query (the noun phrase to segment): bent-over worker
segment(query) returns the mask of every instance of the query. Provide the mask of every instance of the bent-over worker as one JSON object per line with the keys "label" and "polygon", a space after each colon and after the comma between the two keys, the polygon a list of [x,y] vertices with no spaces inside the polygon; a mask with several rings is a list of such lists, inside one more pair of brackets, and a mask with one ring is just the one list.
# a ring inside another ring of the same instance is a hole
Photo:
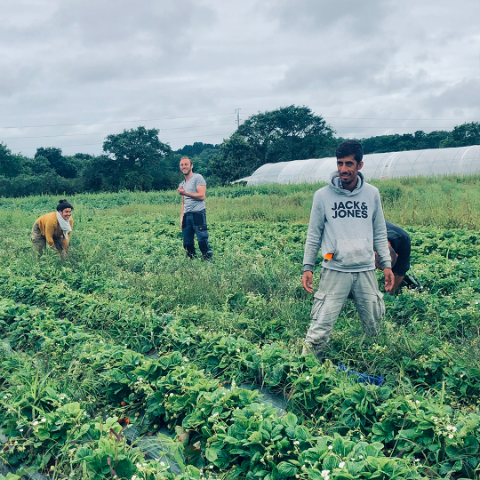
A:
{"label": "bent-over worker", "polygon": [[62,198],[57,206],[56,211],[44,215],[37,219],[32,227],[31,238],[34,249],[40,256],[45,249],[47,243],[52,247],[56,248],[58,253],[63,256],[66,256],[70,241],[73,224],[72,212],[73,206],[66,200]]}

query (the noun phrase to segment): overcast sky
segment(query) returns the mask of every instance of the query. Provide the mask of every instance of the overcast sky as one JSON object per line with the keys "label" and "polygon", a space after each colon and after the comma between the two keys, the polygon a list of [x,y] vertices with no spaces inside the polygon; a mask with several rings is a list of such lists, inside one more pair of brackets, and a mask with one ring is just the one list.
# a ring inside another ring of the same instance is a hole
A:
{"label": "overcast sky", "polygon": [[0,139],[13,151],[33,156],[37,147],[60,146],[65,154],[84,153],[100,154],[105,135],[140,126],[160,128],[160,139],[176,149],[193,142],[220,143],[236,129],[235,108],[241,108],[239,118],[289,105],[305,105],[324,117],[340,136],[358,138],[384,134],[447,129],[467,121],[480,121],[480,0],[108,0],[0,0]]}

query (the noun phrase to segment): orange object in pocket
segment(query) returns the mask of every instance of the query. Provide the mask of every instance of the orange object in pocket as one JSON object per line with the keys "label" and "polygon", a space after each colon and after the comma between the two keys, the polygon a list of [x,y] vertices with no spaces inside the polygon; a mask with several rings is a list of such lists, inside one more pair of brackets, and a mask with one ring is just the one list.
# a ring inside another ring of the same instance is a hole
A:
{"label": "orange object in pocket", "polygon": [[329,253],[325,254],[324,258],[324,262],[328,262],[328,261],[332,260],[332,259],[334,255],[333,253]]}

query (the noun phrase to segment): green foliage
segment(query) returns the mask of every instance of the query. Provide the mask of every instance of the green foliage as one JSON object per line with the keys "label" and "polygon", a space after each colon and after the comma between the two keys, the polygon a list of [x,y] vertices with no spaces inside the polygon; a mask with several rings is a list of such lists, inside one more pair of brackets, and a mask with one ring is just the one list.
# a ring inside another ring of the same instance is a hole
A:
{"label": "green foliage", "polygon": [[[0,214],[0,331],[9,344],[0,344],[0,425],[9,442],[2,445],[2,458],[16,466],[24,462],[60,478],[113,478],[112,470],[121,478],[174,478],[167,465],[172,453],[159,460],[147,459],[138,442],[131,444],[134,429],[149,441],[167,445],[158,432],[167,429],[177,434],[175,457],[183,471],[177,480],[212,475],[234,478],[300,478],[316,480],[383,478],[477,478],[479,470],[480,414],[478,408],[480,377],[478,330],[480,324],[479,235],[476,230],[424,227],[422,216],[406,228],[412,236],[412,266],[425,287],[422,292],[403,290],[395,297],[385,296],[387,311],[381,334],[373,340],[361,338],[359,317],[349,301],[338,319],[323,365],[300,353],[312,303],[299,284],[309,205],[315,185],[214,189],[209,201],[210,229],[216,255],[213,263],[185,259],[177,221],[179,205],[174,192],[83,195],[74,199],[76,233],[66,262],[46,254],[39,262],[30,257],[28,235],[34,218],[59,198],[2,199]],[[382,184],[389,214],[401,217],[411,195],[428,208],[431,220],[452,221],[439,192],[449,190],[454,200],[463,194],[475,206],[478,180],[473,177],[458,182],[452,178],[436,183],[417,179],[395,185],[392,181]],[[387,381],[383,388],[361,383],[337,369],[338,362],[370,375],[384,375]],[[260,386],[281,396],[280,410],[263,401]]]}
{"label": "green foliage", "polygon": [[104,190],[117,191],[121,189],[138,190],[147,190],[172,188],[174,181],[174,166],[176,162],[176,158],[168,145],[161,143],[158,137],[159,129],[147,129],[143,126],[136,129],[124,130],[121,134],[109,135],[103,145],[104,155],[91,160],[90,165],[85,169],[86,187],[91,190]]}
{"label": "green foliage", "polygon": [[2,143],[0,143],[0,168],[1,176],[9,178],[14,177],[18,175],[22,172],[22,166],[21,157],[12,154],[10,150]]}
{"label": "green foliage", "polygon": [[230,138],[222,144],[220,153],[212,159],[210,167],[212,174],[219,178],[223,183],[229,182],[251,174],[256,168],[267,163],[328,156],[333,154],[335,143],[333,136],[333,131],[326,123],[322,117],[314,115],[308,107],[296,107],[292,105],[252,116],[247,119]]}
{"label": "green foliage", "polygon": [[244,137],[238,134],[235,134],[222,144],[220,153],[213,157],[210,163],[210,168],[214,175],[219,178],[224,185],[229,182],[251,174],[257,167],[261,165],[260,161],[257,156],[255,150]]}

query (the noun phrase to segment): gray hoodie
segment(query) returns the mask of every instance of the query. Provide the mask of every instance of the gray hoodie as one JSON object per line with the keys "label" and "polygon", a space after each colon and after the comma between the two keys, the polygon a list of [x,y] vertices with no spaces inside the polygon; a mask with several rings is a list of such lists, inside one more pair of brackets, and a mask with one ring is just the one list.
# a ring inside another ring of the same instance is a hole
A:
{"label": "gray hoodie", "polygon": [[391,259],[388,247],[386,225],[383,214],[379,192],[377,188],[365,182],[362,174],[358,171],[358,182],[356,188],[352,191],[341,188],[338,172],[333,172],[329,180],[329,185],[318,190],[315,194],[310,219],[303,262],[305,270],[313,271],[320,247],[324,258],[326,254],[332,253],[334,258],[321,264],[325,268],[345,272],[361,272],[375,269],[375,251],[377,252],[381,268],[391,268]]}

